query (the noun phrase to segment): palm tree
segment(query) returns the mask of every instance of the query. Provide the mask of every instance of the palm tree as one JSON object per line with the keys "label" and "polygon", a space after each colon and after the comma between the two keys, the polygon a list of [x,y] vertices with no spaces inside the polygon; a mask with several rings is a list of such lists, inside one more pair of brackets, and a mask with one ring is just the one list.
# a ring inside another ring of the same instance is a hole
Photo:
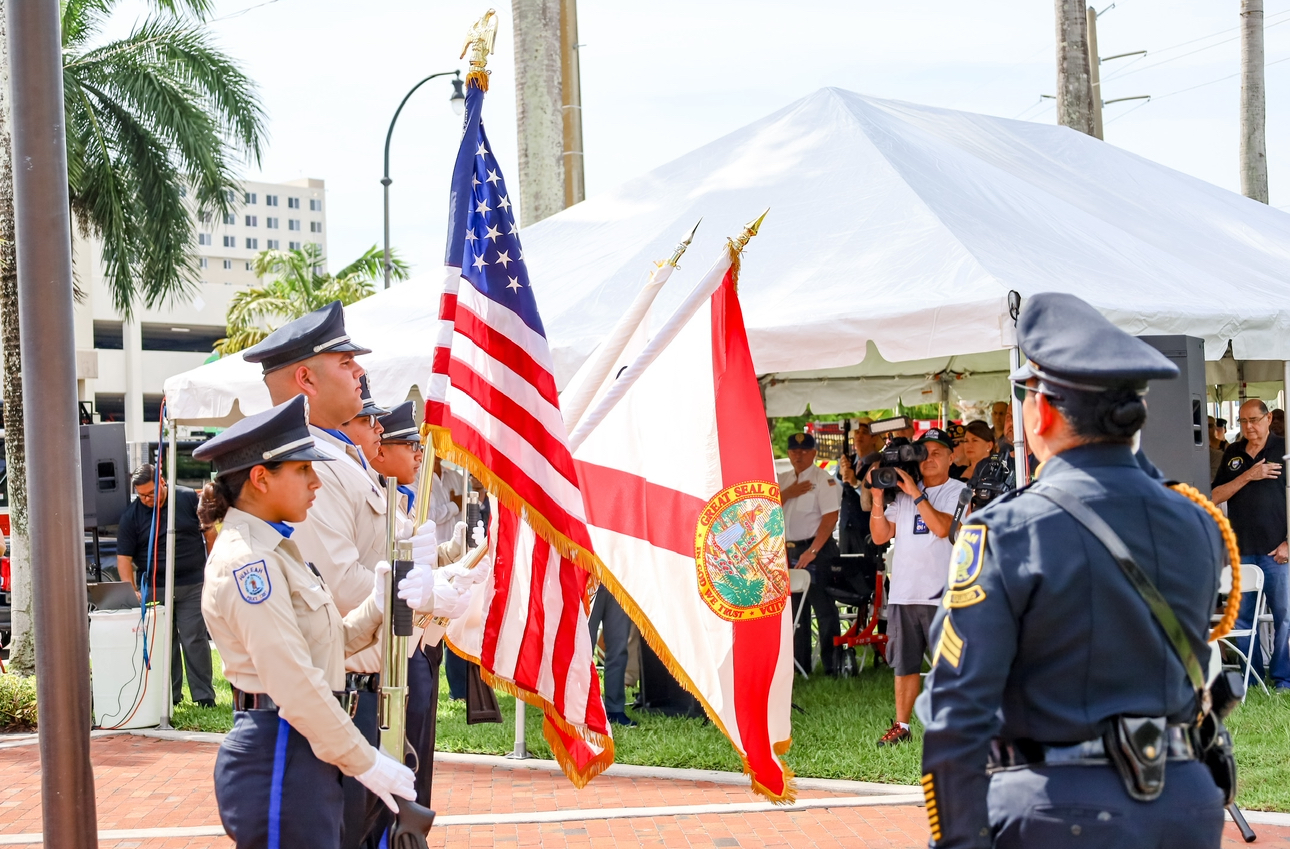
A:
{"label": "palm tree", "polygon": [[[302,248],[289,251],[272,250],[258,253],[252,268],[260,279],[270,276],[275,278],[264,286],[240,292],[231,299],[226,316],[227,336],[216,343],[215,350],[222,356],[239,352],[259,342],[279,324],[298,318],[337,300],[346,306],[374,293],[376,280],[382,278],[382,252],[374,245],[358,258],[334,275],[321,270],[325,265],[320,246],[308,241]],[[408,266],[391,251],[391,279],[404,281],[409,275]]]}
{"label": "palm tree", "polygon": [[[199,211],[226,212],[237,183],[234,169],[243,162],[259,163],[265,120],[252,83],[227,56],[215,49],[200,20],[209,10],[210,0],[152,0],[163,14],[139,24],[125,39],[95,43],[116,0],[63,0],[62,23],[69,201],[80,236],[101,240],[105,275],[117,312],[128,319],[136,302],[151,306],[184,297],[199,284],[194,254],[194,221],[185,194]],[[3,330],[5,441],[10,501],[12,574],[14,585],[12,668],[25,673],[35,669],[30,610],[30,566],[27,556],[26,474],[16,270],[13,237],[13,184],[10,166],[11,134],[8,103],[0,103],[0,326]],[[7,99],[9,67],[7,51],[0,59],[0,99]],[[0,22],[7,1],[0,0]]]}

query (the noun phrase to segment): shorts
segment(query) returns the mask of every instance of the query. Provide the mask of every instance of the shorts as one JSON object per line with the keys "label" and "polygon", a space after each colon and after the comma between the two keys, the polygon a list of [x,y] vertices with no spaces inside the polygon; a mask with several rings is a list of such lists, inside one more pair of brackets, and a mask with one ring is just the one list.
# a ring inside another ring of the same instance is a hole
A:
{"label": "shorts", "polygon": [[924,656],[929,647],[931,624],[938,608],[931,604],[892,604],[887,607],[887,629],[888,641],[886,651],[887,662],[893,669],[896,676],[916,675],[921,672]]}

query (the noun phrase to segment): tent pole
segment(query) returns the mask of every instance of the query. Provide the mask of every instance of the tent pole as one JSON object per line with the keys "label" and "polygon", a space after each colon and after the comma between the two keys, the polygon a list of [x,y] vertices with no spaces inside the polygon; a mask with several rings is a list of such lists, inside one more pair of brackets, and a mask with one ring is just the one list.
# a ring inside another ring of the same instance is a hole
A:
{"label": "tent pole", "polygon": [[[1027,485],[1030,481],[1025,440],[1024,424],[1022,415],[1021,404],[1010,401],[1009,405],[1011,410],[1014,429],[1014,436],[1013,440],[1016,475],[1016,482],[1018,487]],[[1018,346],[1014,345],[1009,348],[1010,372],[1014,372],[1021,367],[1021,353]]]}
{"label": "tent pole", "polygon": [[165,730],[171,727],[172,699],[171,684],[172,644],[176,621],[174,607],[174,589],[176,517],[177,445],[175,421],[166,409],[164,417],[168,437],[166,462],[167,484],[166,578],[165,599],[166,624],[162,641],[162,685],[166,692],[159,726]]}
{"label": "tent pole", "polygon": [[[1285,403],[1290,403],[1290,360],[1283,362],[1283,397],[1284,401],[1282,409],[1286,409]],[[1290,487],[1287,487],[1286,491],[1287,509],[1290,511]],[[1290,539],[1290,512],[1287,515],[1287,539]]]}

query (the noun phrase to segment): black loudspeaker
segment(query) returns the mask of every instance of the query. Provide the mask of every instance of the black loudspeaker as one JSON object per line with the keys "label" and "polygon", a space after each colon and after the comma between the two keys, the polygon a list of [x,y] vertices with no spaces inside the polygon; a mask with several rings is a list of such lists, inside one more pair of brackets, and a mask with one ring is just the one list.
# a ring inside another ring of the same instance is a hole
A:
{"label": "black loudspeaker", "polygon": [[88,529],[116,524],[129,503],[131,492],[130,479],[132,470],[128,468],[125,433],[125,425],[121,423],[80,425],[81,461],[84,527]]}
{"label": "black loudspeaker", "polygon": [[1147,398],[1148,418],[1141,435],[1141,446],[1146,455],[1168,479],[1190,484],[1206,495],[1210,493],[1209,437],[1207,422],[1204,348],[1202,339],[1181,335],[1139,336],[1169,358],[1181,371],[1176,380],[1150,380]]}

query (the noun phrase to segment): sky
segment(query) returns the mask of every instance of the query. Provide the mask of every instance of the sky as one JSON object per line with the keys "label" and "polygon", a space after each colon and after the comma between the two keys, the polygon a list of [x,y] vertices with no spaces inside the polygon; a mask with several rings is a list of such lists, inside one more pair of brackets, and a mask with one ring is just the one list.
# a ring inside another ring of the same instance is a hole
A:
{"label": "sky", "polygon": [[[889,2],[870,0],[738,0],[579,1],[586,191],[591,197],[771,113],[822,87],[834,86],[878,97],[1046,123],[1056,122],[1053,101],[1040,98],[1055,93],[1055,4],[1030,0]],[[460,56],[465,30],[488,6],[442,0],[217,0],[211,28],[217,42],[256,83],[268,118],[269,139],[260,164],[247,164],[244,177],[274,181],[311,177],[327,181],[328,244],[334,269],[382,240],[382,150],[390,119],[407,90],[428,74],[466,67]],[[1153,100],[1110,104],[1105,111],[1105,141],[1233,191],[1239,191],[1238,148],[1239,46],[1237,0],[1110,0],[1099,8],[1098,37],[1101,57],[1146,49],[1147,54],[1102,63],[1103,99],[1150,95]],[[451,83],[441,78],[422,86],[403,111],[391,142],[391,242],[416,273],[433,273],[442,265],[448,184],[461,121],[450,109]],[[1265,0],[1270,204],[1290,209],[1290,0]],[[510,183],[518,184],[511,18],[508,5],[499,4],[500,24],[483,120]],[[110,21],[104,37],[123,35],[150,13],[144,0],[125,0]]]}

